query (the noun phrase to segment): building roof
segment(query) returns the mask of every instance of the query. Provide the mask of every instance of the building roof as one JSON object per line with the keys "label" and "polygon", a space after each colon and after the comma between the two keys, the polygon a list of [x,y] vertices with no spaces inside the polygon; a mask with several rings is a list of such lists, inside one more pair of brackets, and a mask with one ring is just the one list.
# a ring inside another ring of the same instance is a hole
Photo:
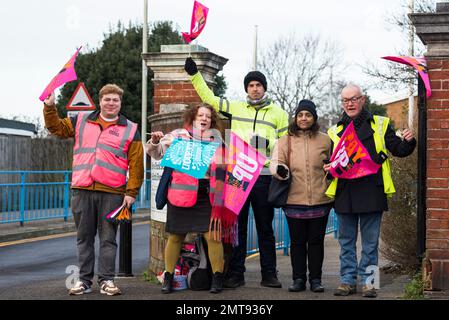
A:
{"label": "building roof", "polygon": [[[401,101],[408,100],[409,96],[407,95],[397,95],[392,97],[384,99],[380,100],[382,101],[377,102],[382,105],[386,105],[394,103]],[[415,99],[417,96],[416,92],[414,95]]]}
{"label": "building roof", "polygon": [[12,134],[21,135],[28,135],[35,134],[37,133],[36,126],[33,124],[19,121],[0,118],[0,133]]}

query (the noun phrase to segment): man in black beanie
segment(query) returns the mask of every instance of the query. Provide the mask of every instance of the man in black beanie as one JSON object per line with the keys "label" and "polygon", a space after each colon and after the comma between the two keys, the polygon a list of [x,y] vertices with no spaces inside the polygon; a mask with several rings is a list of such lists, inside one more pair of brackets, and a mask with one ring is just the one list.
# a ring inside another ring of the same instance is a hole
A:
{"label": "man in black beanie", "polygon": [[265,92],[266,90],[267,92],[267,83],[266,78],[264,74],[258,71],[251,71],[245,76],[244,81],[244,86],[245,92],[248,92],[248,85],[249,85],[251,81],[256,81],[260,83],[263,87]]}
{"label": "man in black beanie", "polygon": [[[203,102],[211,105],[219,112],[231,119],[231,130],[257,149],[261,153],[270,156],[276,140],[287,133],[288,125],[288,114],[281,108],[273,103],[267,93],[267,82],[265,76],[260,71],[251,71],[244,77],[244,88],[247,93],[246,101],[231,101],[215,96],[206,84],[193,59],[189,57],[185,63],[185,68],[196,91]],[[274,216],[274,207],[268,203],[268,190],[272,178],[269,169],[269,160],[267,160],[261,173],[239,214],[238,221],[238,244],[233,250],[223,287],[234,288],[245,284],[244,278],[246,253],[248,217],[250,204],[253,209],[259,243],[261,271],[262,277],[261,286],[281,288],[282,286],[277,277],[275,239],[272,224]]]}

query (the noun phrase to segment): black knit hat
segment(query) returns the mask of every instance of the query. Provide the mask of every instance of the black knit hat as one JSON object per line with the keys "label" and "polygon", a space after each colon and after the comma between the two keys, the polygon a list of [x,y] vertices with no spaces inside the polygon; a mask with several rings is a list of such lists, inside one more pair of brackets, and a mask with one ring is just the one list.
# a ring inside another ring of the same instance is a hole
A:
{"label": "black knit hat", "polygon": [[316,109],[316,105],[310,100],[309,100],[304,99],[300,101],[295,111],[295,118],[296,118],[299,112],[304,110],[310,112],[313,116],[316,122],[318,117]]}
{"label": "black knit hat", "polygon": [[251,71],[245,76],[244,80],[244,84],[245,92],[249,92],[247,90],[248,86],[251,81],[257,81],[261,83],[264,88],[265,91],[267,91],[267,83],[266,78],[264,74],[258,71]]}

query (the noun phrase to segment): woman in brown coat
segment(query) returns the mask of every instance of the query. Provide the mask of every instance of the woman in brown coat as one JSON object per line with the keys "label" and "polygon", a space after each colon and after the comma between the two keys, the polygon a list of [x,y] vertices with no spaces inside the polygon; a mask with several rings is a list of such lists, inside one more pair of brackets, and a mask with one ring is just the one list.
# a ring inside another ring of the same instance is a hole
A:
{"label": "woman in brown coat", "polygon": [[[290,123],[288,135],[281,138],[274,147],[270,166],[270,170],[274,177],[281,180],[287,180],[291,174],[292,178],[287,203],[283,209],[287,218],[291,241],[290,253],[293,272],[293,283],[287,290],[294,292],[306,290],[307,274],[307,266],[309,271],[308,278],[311,291],[316,292],[323,292],[324,288],[321,283],[322,269],[324,254],[324,238],[329,213],[332,206],[332,200],[324,194],[329,184],[322,166],[329,161],[331,150],[331,140],[326,134],[319,132],[319,126],[317,122],[316,104],[309,100],[301,100],[295,112],[295,116]],[[288,148],[289,138],[290,142],[290,155],[288,155]]]}

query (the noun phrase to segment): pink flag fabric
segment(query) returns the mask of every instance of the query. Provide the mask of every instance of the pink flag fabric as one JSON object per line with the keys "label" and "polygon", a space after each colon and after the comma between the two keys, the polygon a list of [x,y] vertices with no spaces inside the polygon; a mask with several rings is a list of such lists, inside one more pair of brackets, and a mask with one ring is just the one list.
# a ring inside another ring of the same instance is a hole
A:
{"label": "pink flag fabric", "polygon": [[266,160],[266,157],[261,154],[255,149],[233,132],[231,132],[230,139],[226,161],[227,165],[225,183],[224,189],[225,207],[238,215],[255,183],[258,178]]}
{"label": "pink flag fabric", "polygon": [[395,62],[408,65],[414,67],[418,72],[420,76],[424,83],[426,90],[426,97],[430,97],[432,93],[430,85],[430,80],[429,80],[427,64],[426,59],[423,57],[418,57],[398,56],[386,56],[381,58]]}
{"label": "pink flag fabric", "polygon": [[57,88],[62,85],[66,83],[77,79],[77,77],[74,66],[75,66],[75,61],[78,54],[82,47],[80,47],[70,59],[63,67],[60,71],[51,81],[40,96],[39,99],[43,101]]}
{"label": "pink flag fabric", "polygon": [[351,122],[346,129],[341,138],[330,159],[331,165],[330,173],[334,178],[354,179],[377,173],[381,166],[373,161],[366,149],[357,137],[354,127],[353,122]]}
{"label": "pink flag fabric", "polygon": [[208,8],[197,1],[196,2],[195,0],[192,14],[190,30],[190,34],[188,33],[182,32],[182,35],[186,43],[188,44],[192,41],[197,38],[204,28],[206,23],[208,12]]}

